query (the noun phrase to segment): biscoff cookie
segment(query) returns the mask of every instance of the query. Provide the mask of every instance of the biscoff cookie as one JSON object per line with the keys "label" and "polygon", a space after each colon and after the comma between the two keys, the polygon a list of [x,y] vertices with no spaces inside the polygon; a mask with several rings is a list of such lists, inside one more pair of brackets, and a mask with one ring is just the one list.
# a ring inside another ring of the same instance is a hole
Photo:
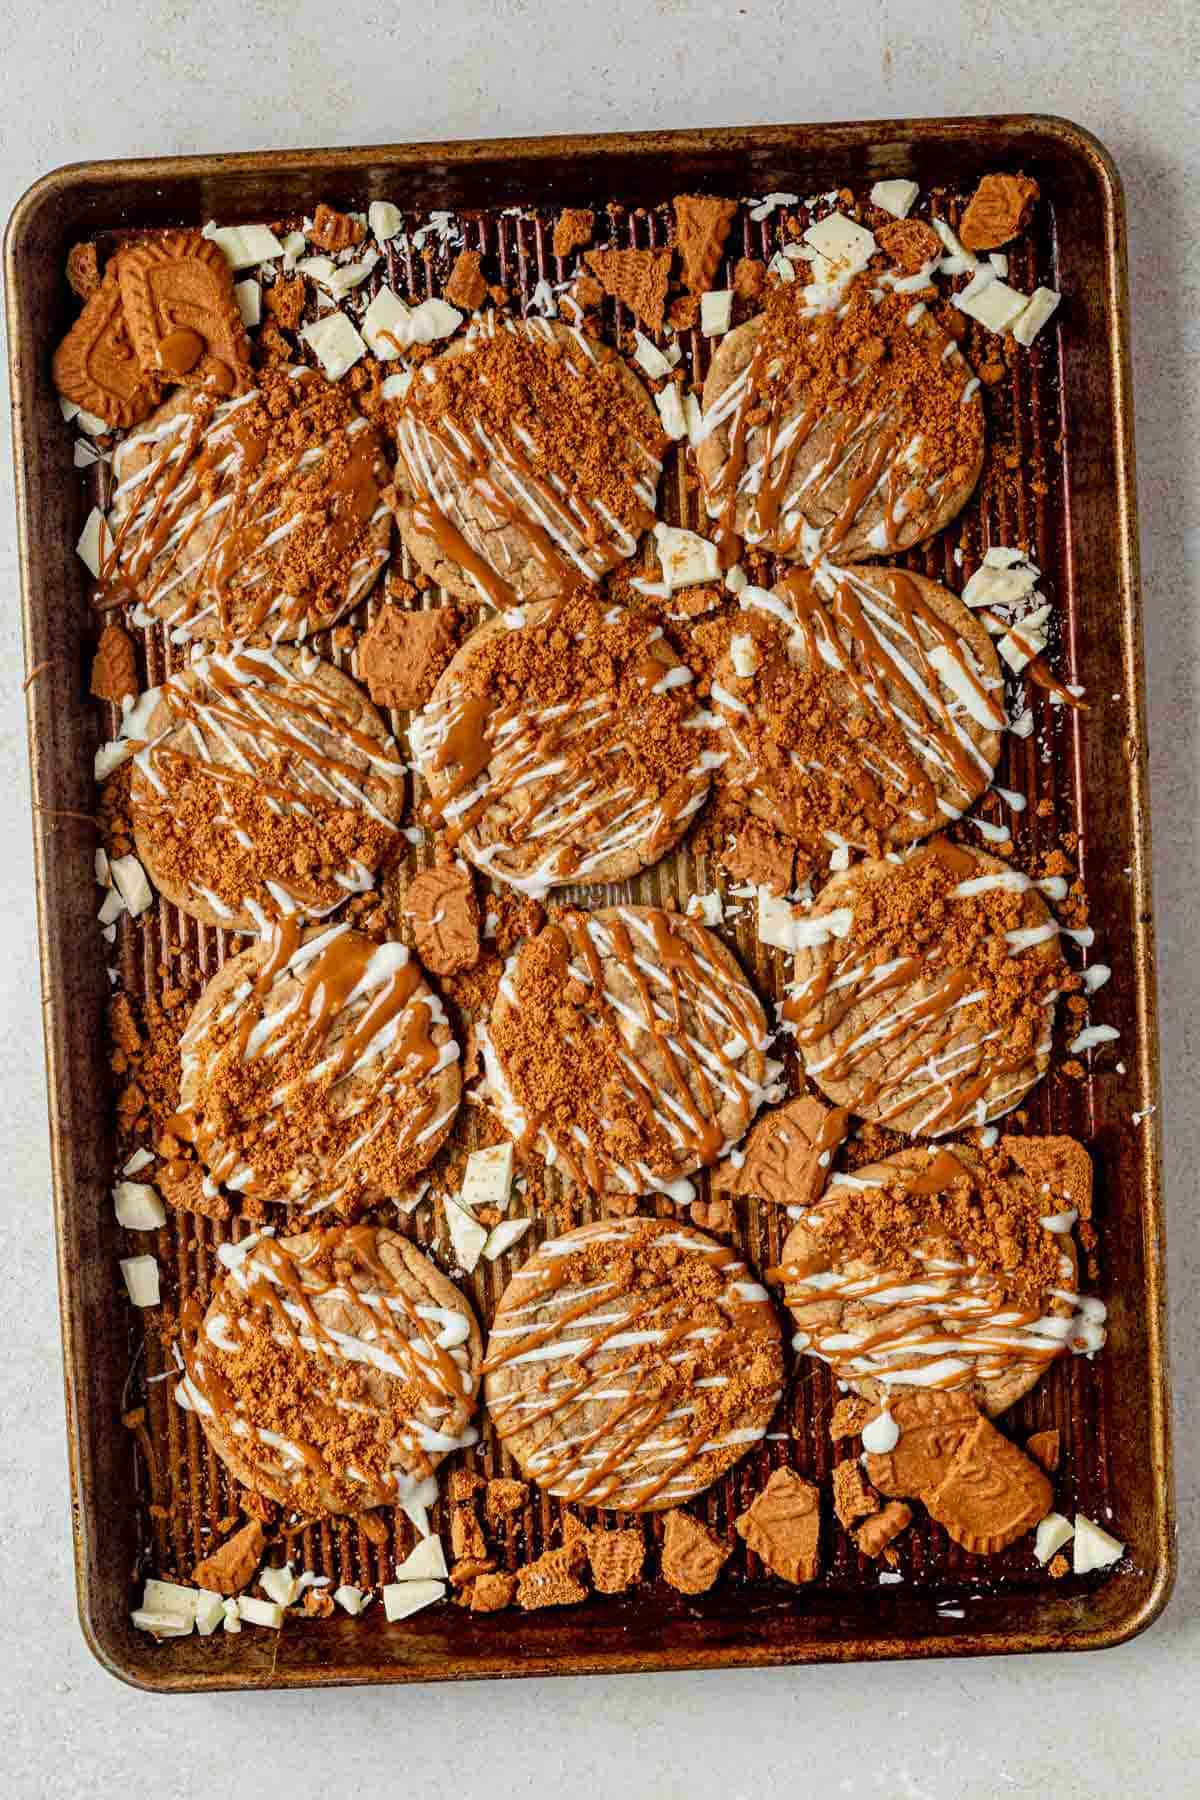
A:
{"label": "biscoff cookie", "polygon": [[985,626],[947,588],[903,569],[826,568],[816,576],[798,569],[770,592],[748,587],[741,596],[743,616],[713,679],[712,698],[733,753],[721,776],[754,814],[797,841],[810,854],[847,842],[876,850],[926,837],[966,810],[991,783],[1006,723],[1000,665]]}
{"label": "biscoff cookie", "polygon": [[892,1391],[915,1387],[954,1391],[993,1417],[1029,1391],[1053,1360],[1070,1351],[1091,1353],[1104,1343],[1103,1305],[1078,1293],[1078,1257],[1069,1231],[1076,1213],[1090,1211],[1091,1168],[1086,1150],[1069,1138],[1001,1138],[993,1148],[921,1146],[832,1179],[824,1197],[803,1213],[783,1244],[780,1267],[768,1276],[780,1282],[796,1325],[795,1347],[827,1363],[837,1379],[864,1398],[885,1404]]}
{"label": "biscoff cookie", "polygon": [[307,919],[320,917],[372,886],[376,872],[395,852],[405,794],[404,761],[380,717],[351,678],[302,648],[233,646],[210,650],[163,683],[145,729],[145,745],[134,755],[130,801],[136,848],[155,886],[166,898],[205,923],[234,930],[261,930],[269,918],[293,913]]}
{"label": "biscoff cookie", "polygon": [[825,293],[796,281],[775,286],[762,312],[723,338],[705,382],[697,458],[708,512],[726,567],[737,560],[743,543],[811,564],[824,555],[843,563],[896,553],[928,538],[955,516],[971,494],[983,465],[984,423],[977,379],[954,343],[913,290],[921,279],[872,269]]}
{"label": "biscoff cookie", "polygon": [[633,1217],[590,1224],[543,1243],[514,1277],[500,1301],[490,1330],[484,1367],[486,1405],[501,1439],[528,1478],[559,1498],[625,1511],[657,1510],[677,1506],[709,1486],[764,1436],[782,1389],[783,1366],[778,1324],[766,1291],[737,1253],[687,1226]]}
{"label": "biscoff cookie", "polygon": [[514,321],[489,312],[414,378],[398,415],[395,508],[401,537],[423,572],[460,599],[503,607],[558,597],[576,588],[596,586],[615,565],[633,556],[643,533],[652,525],[665,438],[649,394],[617,353],[576,329],[536,318]]}
{"label": "biscoff cookie", "polygon": [[446,668],[429,703],[410,728],[410,742],[431,794],[429,809],[446,839],[482,871],[536,897],[563,883],[620,881],[659,859],[681,836],[707,796],[711,771],[692,721],[702,715],[691,693],[692,676],[653,620],[578,596],[492,616],[479,627]]}
{"label": "biscoff cookie", "polygon": [[294,916],[275,926],[264,939],[223,965],[204,990],[181,1038],[180,1110],[168,1127],[171,1136],[193,1146],[212,1186],[263,1200],[350,1213],[400,1194],[433,1156],[451,1127],[460,1099],[459,1052],[441,1003],[402,944],[376,942],[340,924],[303,936]]}
{"label": "biscoff cookie", "polygon": [[867,859],[828,881],[810,912],[795,917],[795,973],[782,1010],[785,1027],[794,1032],[808,1075],[835,1104],[910,1136],[939,1136],[986,1123],[1015,1107],[1048,1067],[1056,995],[1069,974],[1057,942],[1059,929],[1029,876],[982,852],[935,838],[900,861]]}
{"label": "biscoff cookie", "polygon": [[351,1513],[423,1498],[419,1490],[447,1454],[477,1442],[474,1414],[481,1362],[481,1333],[467,1299],[411,1242],[391,1230],[360,1226],[319,1229],[281,1239],[263,1231],[218,1249],[222,1269],[205,1312],[194,1296],[185,1303],[180,1335],[184,1372],[176,1398],[197,1416],[211,1446],[237,1480],[255,1492],[306,1515]]}
{"label": "biscoff cookie", "polygon": [[108,522],[114,548],[103,576],[134,594],[146,612],[184,638],[289,641],[327,627],[364,597],[388,559],[393,522],[381,494],[389,479],[380,433],[357,411],[348,392],[309,368],[272,365],[258,372],[256,389],[223,402],[180,389],[119,445],[113,456],[113,499]]}
{"label": "biscoff cookie", "polygon": [[687,1175],[720,1159],[742,1137],[762,1102],[772,1096],[779,1067],[765,1058],[769,1037],[764,1011],[730,952],[713,934],[683,915],[641,906],[617,906],[590,913],[568,912],[524,944],[505,966],[483,1046],[489,1086],[505,1125],[521,1144],[536,1149],[578,1184],[597,1191],[630,1195],[660,1191],[683,1201],[696,1197]]}

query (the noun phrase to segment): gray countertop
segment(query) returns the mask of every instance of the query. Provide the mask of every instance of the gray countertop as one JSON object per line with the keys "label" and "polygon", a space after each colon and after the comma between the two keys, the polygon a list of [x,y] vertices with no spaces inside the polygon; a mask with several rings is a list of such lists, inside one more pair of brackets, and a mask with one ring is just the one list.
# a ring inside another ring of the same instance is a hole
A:
{"label": "gray countertop", "polygon": [[1167,1615],[1140,1641],[1103,1655],[367,1692],[156,1699],[120,1687],[89,1658],[74,1617],[36,959],[15,541],[7,457],[0,496],[1,671],[0,809],[13,838],[0,862],[0,896],[13,932],[0,965],[0,1123],[9,1161],[5,1206],[9,1337],[0,1367],[0,1737],[14,1795],[189,1795],[225,1787],[304,1795],[530,1795],[584,1788],[591,1797],[748,1797],[779,1789],[912,1800],[1055,1794],[1059,1799],[1197,1791],[1200,1724],[1197,1702],[1200,1334],[1189,1285],[1200,1273],[1200,1105],[1200,664],[1200,13],[1192,0],[1133,6],[1114,0],[845,1],[829,8],[710,1],[448,0],[431,7],[244,0],[244,5],[0,0],[5,72],[0,151],[3,214],[37,175],[69,160],[175,152],[646,127],[1032,110],[1069,115],[1105,141],[1123,173],[1128,200],[1160,957],[1181,1574]]}

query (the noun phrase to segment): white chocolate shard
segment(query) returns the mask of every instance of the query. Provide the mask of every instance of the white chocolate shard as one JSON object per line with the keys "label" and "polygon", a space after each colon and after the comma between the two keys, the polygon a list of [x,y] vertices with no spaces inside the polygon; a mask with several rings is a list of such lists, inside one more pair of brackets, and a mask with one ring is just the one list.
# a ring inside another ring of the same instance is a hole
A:
{"label": "white chocolate shard", "polygon": [[336,382],[366,354],[367,345],[350,319],[342,312],[333,312],[302,327],[300,335],[314,351],[327,377]]}
{"label": "white chocolate shard", "polygon": [[413,342],[411,309],[386,286],[380,288],[371,301],[361,321],[362,336],[373,354],[380,361],[394,360]]}
{"label": "white chocolate shard", "polygon": [[159,1269],[156,1259],[150,1255],[142,1255],[121,1260],[120,1267],[129,1298],[136,1307],[145,1308],[158,1306],[160,1298]]}
{"label": "white chocolate shard", "polygon": [[114,883],[131,915],[136,916],[145,911],[153,902],[153,892],[143,867],[136,855],[131,854],[112,859],[111,870]]}
{"label": "white chocolate shard", "polygon": [[385,1585],[382,1590],[386,1618],[390,1623],[402,1620],[443,1599],[446,1592],[445,1582],[438,1580],[418,1580],[414,1581],[403,1581]]}
{"label": "white chocolate shard", "polygon": [[901,178],[894,178],[875,183],[870,192],[870,202],[899,219],[906,218],[919,194],[919,185],[914,181]]}
{"label": "white chocolate shard", "polygon": [[1012,332],[1014,339],[1024,347],[1028,347],[1058,307],[1061,298],[1060,293],[1039,285],[1035,290],[1024,309],[1013,323]]}
{"label": "white chocolate shard", "polygon": [[460,1204],[454,1197],[448,1195],[443,1198],[449,1235],[454,1255],[464,1273],[471,1273],[477,1265],[488,1236],[488,1230],[475,1219],[472,1213]]}
{"label": "white chocolate shard", "polygon": [[483,1255],[488,1261],[494,1261],[513,1247],[528,1231],[532,1222],[530,1217],[502,1221],[493,1227],[484,1246]]}
{"label": "white chocolate shard", "polygon": [[166,1209],[155,1188],[147,1184],[123,1180],[115,1186],[113,1198],[118,1223],[125,1229],[144,1231],[158,1229],[166,1222]]}
{"label": "white chocolate shard", "polygon": [[421,1541],[395,1569],[395,1582],[425,1580],[445,1580],[448,1576],[448,1570],[441,1541],[437,1535],[430,1535]]}
{"label": "white chocolate shard", "polygon": [[709,540],[689,530],[660,523],[654,526],[654,535],[665,584],[672,590],[719,579],[720,573],[717,547]]}
{"label": "white chocolate shard", "polygon": [[1125,1545],[1084,1515],[1077,1513],[1075,1517],[1075,1534],[1073,1548],[1073,1572],[1078,1575],[1109,1566],[1124,1554]]}
{"label": "white chocolate shard", "polygon": [[724,336],[729,330],[731,322],[733,294],[731,289],[719,290],[709,290],[702,294],[700,305],[700,325],[702,335],[706,337]]}
{"label": "white chocolate shard", "polygon": [[400,211],[394,204],[384,201],[375,201],[370,204],[368,210],[368,219],[370,230],[378,242],[385,242],[395,237],[401,231],[402,217]]}
{"label": "white chocolate shard", "polygon": [[237,270],[284,255],[284,246],[269,228],[260,224],[220,227],[211,221],[203,227],[202,236],[218,244],[233,269]]}
{"label": "white chocolate shard", "polygon": [[257,326],[261,320],[261,285],[257,279],[250,277],[234,285],[234,294],[243,323],[247,328]]}
{"label": "white chocolate shard", "polygon": [[277,1630],[281,1628],[284,1616],[283,1608],[277,1603],[243,1595],[238,1597],[237,1604],[238,1617],[243,1622]]}

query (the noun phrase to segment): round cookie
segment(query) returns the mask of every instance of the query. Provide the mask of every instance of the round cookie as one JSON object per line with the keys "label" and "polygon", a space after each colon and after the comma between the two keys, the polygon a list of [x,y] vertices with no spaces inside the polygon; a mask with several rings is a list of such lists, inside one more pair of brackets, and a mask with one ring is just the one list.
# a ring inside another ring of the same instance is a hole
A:
{"label": "round cookie", "polygon": [[410,726],[410,743],[431,792],[430,810],[447,836],[479,869],[527,893],[541,895],[561,883],[621,881],[657,860],[680,838],[707,795],[710,776],[697,731],[687,725],[698,713],[689,672],[652,620],[578,596],[492,616],[479,627],[443,672],[429,703]]}
{"label": "round cookie", "polygon": [[975,486],[984,460],[984,422],[978,382],[951,338],[911,291],[897,291],[892,272],[863,274],[835,290],[836,306],[811,304],[800,281],[775,287],[764,311],[723,338],[705,380],[698,460],[707,510],[726,565],[736,561],[741,542],[812,564],[823,555],[844,563],[893,554],[929,538],[959,512]]}
{"label": "round cookie", "polygon": [[294,918],[224,965],[206,986],[181,1038],[180,1110],[168,1130],[194,1148],[213,1192],[219,1187],[266,1201],[302,1205],[311,1213],[334,1205],[345,1215],[399,1195],[432,1158],[449,1131],[460,1101],[459,1051],[440,1002],[401,943],[377,942],[338,924],[303,936]]}
{"label": "round cookie", "polygon": [[582,1187],[622,1194],[664,1192],[681,1201],[695,1196],[688,1174],[720,1160],[744,1134],[763,1101],[774,1096],[779,1067],[765,1058],[770,1035],[762,1007],[733,956],[714,935],[683,915],[641,906],[617,906],[590,913],[568,912],[523,944],[505,966],[483,1046],[489,1086],[510,1135],[541,1153]]}
{"label": "round cookie", "polygon": [[664,437],[655,407],[642,384],[615,351],[572,327],[539,319],[499,321],[492,311],[414,378],[399,413],[397,425],[396,516],[402,540],[427,576],[461,599],[502,606],[557,597],[581,585],[598,584],[612,567],[634,555],[641,535],[653,524]]}
{"label": "round cookie", "polygon": [[148,615],[184,638],[281,642],[303,638],[330,625],[363,598],[388,558],[393,521],[381,495],[389,476],[379,432],[355,409],[349,393],[310,368],[298,367],[259,372],[260,388],[213,406],[211,398],[179,389],[116,448],[113,461],[114,491],[108,522],[114,545],[112,578],[133,590]]}
{"label": "round cookie", "polygon": [[626,1512],[678,1507],[708,1487],[763,1438],[782,1392],[783,1370],[779,1325],[768,1295],[735,1251],[686,1226],[642,1217],[591,1223],[542,1244],[513,1278],[496,1308],[484,1362],[486,1406],[500,1438],[530,1480],[562,1499]]}
{"label": "round cookie", "polygon": [[982,852],[935,838],[898,863],[883,859],[864,860],[825,884],[812,910],[795,918],[796,960],[782,1021],[795,1034],[807,1074],[836,1105],[910,1135],[936,1137],[986,1123],[1015,1107],[1048,1067],[1056,995],[1068,973],[1057,942],[1058,928],[1029,876]]}
{"label": "round cookie", "polygon": [[783,1285],[785,1301],[797,1325],[795,1348],[826,1363],[837,1380],[870,1401],[883,1402],[894,1389],[935,1388],[956,1390],[994,1417],[1031,1389],[1052,1361],[1070,1349],[1095,1350],[1103,1341],[1103,1306],[1077,1295],[1078,1258],[1069,1230],[1075,1214],[1090,1210],[1091,1164],[1083,1147],[1069,1138],[1003,1138],[987,1152],[962,1144],[901,1150],[888,1159],[833,1178],[821,1201],[805,1210],[783,1244],[780,1266],[767,1276]]}
{"label": "round cookie", "polygon": [[237,930],[261,930],[272,915],[318,918],[373,885],[376,871],[394,853],[405,794],[404,761],[380,716],[353,680],[304,649],[237,646],[210,650],[162,684],[145,728],[145,746],[132,758],[131,809],[137,851],[157,889],[170,901],[206,924]]}
{"label": "round cookie", "polygon": [[792,572],[772,591],[745,589],[737,637],[717,669],[712,692],[733,754],[721,778],[742,795],[750,811],[812,852],[847,841],[877,850],[925,837],[965,811],[992,781],[1006,722],[1001,671],[986,627],[942,585],[900,569],[847,568]]}
{"label": "round cookie", "polygon": [[448,1453],[475,1443],[479,1434],[469,1422],[476,1408],[481,1358],[480,1331],[467,1299],[410,1241],[390,1230],[357,1226],[315,1230],[285,1239],[258,1233],[218,1249],[223,1268],[203,1317],[197,1300],[188,1300],[180,1326],[185,1375],[176,1391],[180,1403],[196,1413],[212,1448],[242,1485],[304,1515],[358,1513],[373,1506],[426,1505],[437,1496],[429,1477]]}

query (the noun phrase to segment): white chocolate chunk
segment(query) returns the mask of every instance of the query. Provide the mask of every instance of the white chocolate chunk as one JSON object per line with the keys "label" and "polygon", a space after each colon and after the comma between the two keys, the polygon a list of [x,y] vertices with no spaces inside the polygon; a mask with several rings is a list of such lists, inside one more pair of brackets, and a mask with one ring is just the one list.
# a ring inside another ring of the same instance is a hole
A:
{"label": "white chocolate chunk", "polygon": [[1023,346],[1028,347],[1058,307],[1061,298],[1060,293],[1039,285],[1034,291],[1027,304],[1012,326],[1012,334],[1015,340]]}
{"label": "white chocolate chunk", "polygon": [[366,354],[367,347],[362,337],[350,319],[342,312],[333,312],[302,327],[300,335],[310,346],[318,358],[327,377],[332,381],[337,381]]}
{"label": "white chocolate chunk", "polygon": [[196,1631],[203,1636],[209,1636],[223,1620],[225,1603],[222,1595],[210,1590],[197,1590],[196,1600],[195,1621]]}
{"label": "white chocolate chunk", "polygon": [[122,1174],[128,1177],[134,1176],[150,1165],[156,1160],[154,1154],[142,1146],[135,1151],[122,1167]]}
{"label": "white chocolate chunk", "polygon": [[699,400],[695,393],[689,390],[683,401],[683,408],[689,442],[694,446],[701,440],[703,416]]}
{"label": "white chocolate chunk", "polygon": [[120,1260],[120,1266],[129,1298],[136,1307],[145,1308],[158,1306],[160,1298],[159,1271],[156,1259],[153,1255],[141,1255]]}
{"label": "white chocolate chunk", "polygon": [[[993,278],[973,294],[970,288],[954,298],[954,305],[994,333],[1001,333],[1011,326],[1025,309],[1027,298],[996,277],[993,269]],[[983,272],[982,268],[972,283],[973,289]]]}
{"label": "white chocolate chunk", "polygon": [[1073,1570],[1075,1574],[1084,1574],[1109,1566],[1124,1554],[1125,1545],[1085,1516],[1077,1513],[1075,1517],[1075,1534],[1073,1548]]}
{"label": "white chocolate chunk", "polygon": [[764,885],[757,888],[757,933],[760,942],[785,950],[793,949],[792,932],[794,908],[783,897],[775,895]]}
{"label": "white chocolate chunk", "polygon": [[655,395],[655,403],[660,416],[664,432],[674,441],[678,441],[687,435],[687,421],[679,387],[674,383],[670,383]]}
{"label": "white chocolate chunk", "polygon": [[143,1591],[142,1609],[149,1612],[172,1613],[194,1620],[201,1594],[201,1590],[157,1578],[146,1578]]}
{"label": "white chocolate chunk", "polygon": [[653,529],[664,581],[670,590],[717,580],[720,574],[717,547],[711,541],[690,530],[659,523]]}
{"label": "white chocolate chunk", "polygon": [[126,910],[124,899],[118,890],[114,887],[108,890],[97,916],[102,926],[107,927],[113,926],[115,922]]}
{"label": "white chocolate chunk", "polygon": [[237,1600],[233,1598],[225,1598],[223,1605],[223,1628],[225,1632],[232,1634],[240,1633],[242,1628],[240,1615]]}
{"label": "white chocolate chunk", "polygon": [[260,1570],[258,1578],[260,1584],[271,1600],[283,1609],[292,1604],[297,1595],[298,1585],[290,1562],[280,1567],[266,1567]]}
{"label": "white chocolate chunk", "polygon": [[805,243],[834,264],[843,266],[841,272],[858,269],[864,266],[877,249],[874,234],[840,212],[834,212],[810,227],[803,234]]}
{"label": "white chocolate chunk", "polygon": [[234,293],[243,323],[247,327],[257,326],[261,319],[261,286],[258,280],[252,277],[234,284]]}
{"label": "white chocolate chunk", "polygon": [[422,1540],[397,1567],[395,1573],[396,1582],[446,1579],[449,1574],[441,1541],[437,1535],[431,1535]]}
{"label": "white chocolate chunk", "polygon": [[451,1196],[445,1196],[444,1203],[448,1230],[452,1247],[456,1260],[464,1272],[471,1273],[477,1265],[488,1236],[487,1228],[481,1225],[467,1209]]}
{"label": "white chocolate chunk", "polygon": [[385,242],[396,236],[400,231],[402,223],[402,216],[399,209],[392,203],[384,201],[375,201],[370,204],[368,210],[368,219],[370,230],[378,242]]}
{"label": "white chocolate chunk", "polygon": [[442,299],[427,299],[411,311],[413,340],[417,344],[428,344],[451,335],[462,321],[463,314]]}
{"label": "white chocolate chunk", "polygon": [[692,893],[688,899],[686,909],[687,916],[699,920],[707,927],[714,927],[723,923],[724,916],[722,896],[718,891],[703,894]]}
{"label": "white chocolate chunk", "polygon": [[238,1597],[237,1604],[238,1617],[241,1621],[276,1630],[281,1628],[284,1616],[282,1607],[274,1602],[262,1600],[242,1595]]}
{"label": "white chocolate chunk", "polygon": [[154,1611],[142,1608],[132,1610],[131,1619],[135,1628],[149,1633],[158,1638],[166,1638],[190,1635],[193,1629],[193,1619],[179,1614]]}
{"label": "white chocolate chunk", "polygon": [[385,1585],[382,1590],[386,1618],[390,1622],[395,1622],[406,1618],[444,1598],[446,1590],[444,1582],[439,1580],[401,1581]]}
{"label": "white chocolate chunk", "polygon": [[495,1261],[515,1245],[528,1231],[532,1222],[530,1217],[502,1221],[493,1227],[484,1246],[483,1255],[488,1261]]}
{"label": "white chocolate chunk", "polygon": [[473,1151],[468,1155],[459,1199],[462,1205],[472,1211],[481,1206],[493,1206],[503,1211],[507,1209],[513,1172],[513,1145],[509,1140],[482,1150]]}
{"label": "white chocolate chunk", "polygon": [[1074,1534],[1074,1527],[1066,1517],[1056,1512],[1051,1512],[1040,1521],[1037,1527],[1034,1554],[1040,1564],[1045,1565]]}
{"label": "white chocolate chunk", "polygon": [[1077,1054],[1102,1044],[1118,1040],[1121,1032],[1116,1028],[1109,1025],[1100,1024],[1086,1027],[1069,1043],[1068,1048],[1072,1054]]}
{"label": "white chocolate chunk", "polygon": [[131,915],[137,916],[148,908],[153,902],[153,891],[137,856],[131,853],[111,860],[111,870],[114,883]]}
{"label": "white chocolate chunk", "polygon": [[730,647],[731,660],[738,676],[744,679],[752,677],[759,667],[759,655],[754,638],[747,634],[734,634]]}
{"label": "white chocolate chunk", "polygon": [[334,1590],[333,1597],[335,1603],[351,1616],[357,1616],[363,1611],[363,1591],[353,1584],[343,1584]]}
{"label": "white chocolate chunk", "polygon": [[701,295],[700,310],[701,334],[706,337],[722,336],[730,330],[733,294],[731,289],[707,291]]}
{"label": "white chocolate chunk", "polygon": [[1015,565],[1000,566],[990,560],[996,552],[989,551],[982,564],[969,579],[963,591],[962,598],[967,607],[976,607],[1015,604],[1032,592],[1037,581],[1037,572],[1032,565],[1019,562]]}
{"label": "white chocolate chunk", "polygon": [[411,309],[385,285],[374,296],[361,321],[362,336],[377,359],[383,361],[393,360],[413,342]]}
{"label": "white chocolate chunk", "polygon": [[113,541],[104,516],[98,508],[93,507],[86,521],[76,546],[77,553],[93,576],[98,578],[105,560],[112,554]]}
{"label": "white chocolate chunk", "polygon": [[412,381],[412,373],[408,369],[388,376],[382,384],[381,395],[385,400],[402,399],[406,396]]}
{"label": "white chocolate chunk", "polygon": [[669,375],[672,365],[662,351],[646,336],[640,331],[635,329],[635,345],[634,360],[650,379],[661,379]]}
{"label": "white chocolate chunk", "polygon": [[237,270],[284,255],[284,247],[274,233],[265,225],[255,224],[220,228],[211,222],[203,226],[202,235],[219,245],[233,269]]}
{"label": "white chocolate chunk", "polygon": [[155,1188],[147,1184],[123,1180],[115,1186],[113,1198],[118,1223],[125,1229],[143,1231],[157,1229],[166,1223],[166,1209]]}
{"label": "white chocolate chunk", "polygon": [[872,203],[897,218],[906,218],[918,196],[919,188],[917,182],[897,177],[875,183],[870,192],[870,198]]}

